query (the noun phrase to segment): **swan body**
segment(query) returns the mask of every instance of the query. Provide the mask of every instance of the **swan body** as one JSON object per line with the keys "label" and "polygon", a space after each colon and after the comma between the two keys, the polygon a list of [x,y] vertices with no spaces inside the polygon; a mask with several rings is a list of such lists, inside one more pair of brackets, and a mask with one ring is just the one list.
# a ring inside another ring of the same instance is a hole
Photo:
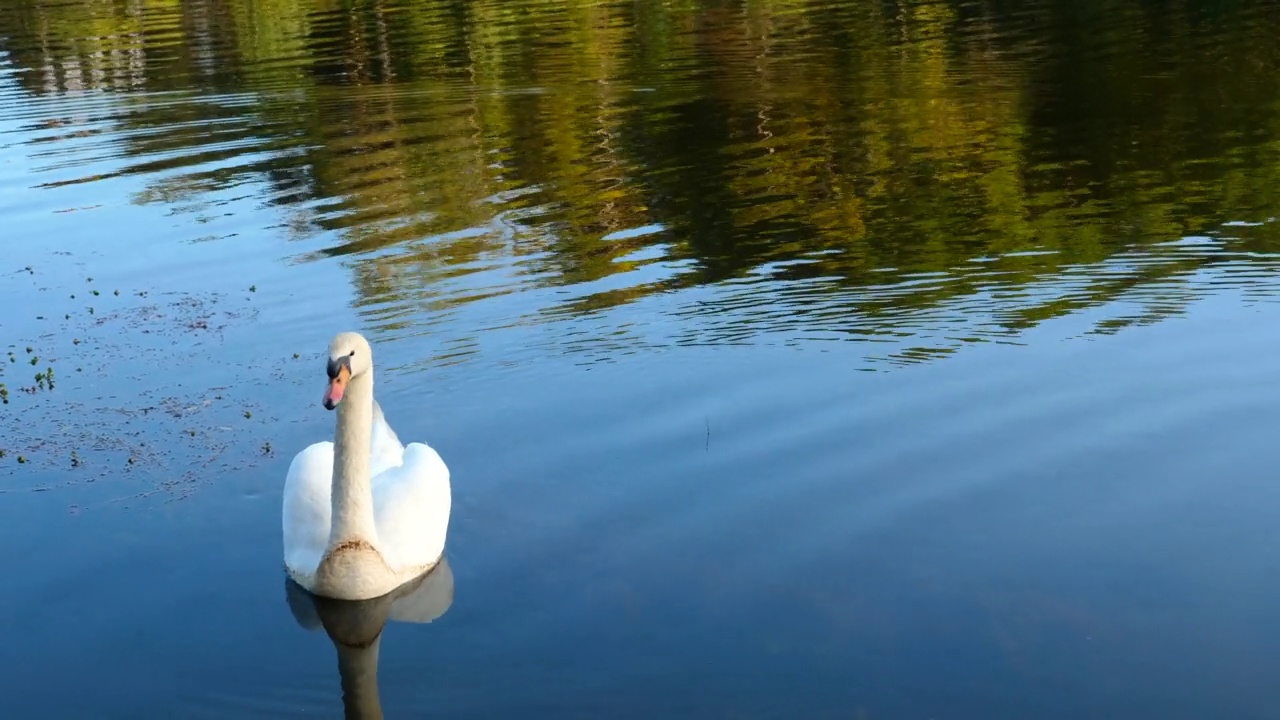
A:
{"label": "swan body", "polygon": [[341,333],[331,342],[329,365],[330,384],[324,398],[325,407],[338,410],[334,440],[314,443],[295,455],[285,480],[282,521],[285,567],[291,579],[318,596],[347,600],[365,600],[383,595],[433,569],[443,554],[451,508],[450,473],[437,451],[422,443],[401,444],[373,397],[373,367],[371,347],[358,333]]}

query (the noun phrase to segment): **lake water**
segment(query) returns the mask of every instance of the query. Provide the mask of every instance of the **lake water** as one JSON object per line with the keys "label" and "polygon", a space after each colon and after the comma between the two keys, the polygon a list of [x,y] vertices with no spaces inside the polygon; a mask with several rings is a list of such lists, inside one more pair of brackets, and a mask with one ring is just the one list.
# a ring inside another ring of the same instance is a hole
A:
{"label": "lake water", "polygon": [[[766,0],[650,3],[529,0],[12,0],[0,6],[0,382],[5,383],[0,465],[0,708],[10,718],[406,717],[472,718],[1274,718],[1280,637],[1280,3],[1219,1],[841,2]],[[402,439],[430,442],[451,467],[455,495],[446,566],[413,591],[432,622],[399,622],[385,604],[320,603],[284,582],[279,524],[282,483],[293,453],[334,431],[321,403],[327,340],[345,328],[363,331],[375,345],[379,400]]]}

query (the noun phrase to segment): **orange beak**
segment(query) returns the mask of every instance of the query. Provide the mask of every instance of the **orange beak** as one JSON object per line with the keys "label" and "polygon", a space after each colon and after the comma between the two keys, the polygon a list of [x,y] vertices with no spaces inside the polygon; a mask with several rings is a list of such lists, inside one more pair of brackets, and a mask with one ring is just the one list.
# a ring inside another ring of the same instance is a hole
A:
{"label": "orange beak", "polygon": [[347,383],[350,378],[350,369],[346,364],[342,364],[337,368],[337,372],[334,376],[330,378],[323,400],[324,407],[329,410],[333,410],[341,402]]}

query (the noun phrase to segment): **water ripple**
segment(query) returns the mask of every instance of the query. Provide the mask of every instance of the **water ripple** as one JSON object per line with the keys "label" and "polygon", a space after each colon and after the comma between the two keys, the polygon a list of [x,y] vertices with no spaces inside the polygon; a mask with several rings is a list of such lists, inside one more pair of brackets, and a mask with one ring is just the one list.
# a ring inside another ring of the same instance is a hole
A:
{"label": "water ripple", "polygon": [[[1258,300],[1274,295],[1275,216],[1263,196],[1230,189],[1264,187],[1277,158],[1275,141],[1225,123],[1205,139],[1221,150],[1215,157],[1189,145],[1170,180],[1140,154],[1109,164],[1067,145],[1044,145],[1009,110],[1026,101],[1024,68],[1056,61],[1036,8],[999,18],[938,5],[889,19],[859,4],[818,4],[794,15],[678,14],[609,6],[596,16],[575,4],[525,3],[537,22],[536,33],[480,4],[490,34],[469,44],[421,22],[451,23],[447,8],[424,1],[414,12],[294,7],[267,29],[235,4],[149,10],[93,4],[94,33],[56,32],[39,39],[12,31],[4,44],[0,96],[12,109],[0,138],[24,154],[24,172],[2,180],[54,192],[130,179],[134,201],[209,209],[203,195],[262,185],[302,263],[339,258],[350,267],[362,313],[390,339],[453,327],[448,345],[476,346],[459,317],[496,318],[522,299],[518,318],[477,323],[487,329],[564,323],[565,351],[623,351],[629,341],[647,346],[844,339],[896,346],[867,351],[890,365],[932,360],[975,342],[1008,342],[1048,319],[1113,307],[1091,330],[1105,333],[1175,315],[1200,298],[1243,287]],[[818,8],[853,22],[901,29],[888,51],[838,29],[804,24]],[[677,30],[656,58],[629,53],[630,42],[659,16]],[[811,62],[838,46],[862,59],[857,70]],[[584,21],[594,27],[591,63],[570,51]],[[38,10],[46,20],[77,28],[68,3]],[[507,63],[504,52],[538,47],[538,63]],[[631,306],[672,319],[667,328],[632,317]],[[1076,88],[1054,84],[1046,111]],[[594,327],[600,346],[579,340],[576,327]],[[1234,192],[1216,221],[1202,212]],[[993,57],[974,54],[991,42],[1000,46]],[[914,83],[910,92],[892,90],[900,78]],[[830,100],[812,86],[841,90]],[[1168,142],[1191,142],[1180,130]],[[1054,128],[1066,142],[1071,126]]]}

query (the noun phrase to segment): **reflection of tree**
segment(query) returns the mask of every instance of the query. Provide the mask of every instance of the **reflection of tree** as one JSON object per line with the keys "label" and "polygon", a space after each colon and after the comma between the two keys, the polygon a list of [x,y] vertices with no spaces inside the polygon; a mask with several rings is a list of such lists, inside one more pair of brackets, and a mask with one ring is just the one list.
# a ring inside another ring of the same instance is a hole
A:
{"label": "reflection of tree", "polygon": [[[352,255],[363,303],[391,323],[414,307],[444,309],[499,294],[550,286],[567,288],[550,309],[555,316],[586,312],[712,283],[723,290],[697,312],[734,307],[735,332],[800,323],[855,334],[909,334],[950,312],[974,320],[958,331],[963,338],[1005,334],[1120,297],[1142,298],[1134,322],[1178,312],[1196,293],[1190,274],[1241,260],[1229,252],[1133,251],[1236,219],[1274,216],[1280,184],[1280,49],[1271,39],[1280,11],[1269,6],[1128,0],[899,4],[848,2],[835,7],[788,0],[600,4],[582,1],[464,2],[460,0],[91,0],[73,5],[20,1],[0,14],[0,39],[30,93],[45,95],[103,89],[121,93],[113,136],[117,172],[154,174],[142,201],[196,202],[202,192],[265,177],[297,233],[339,237],[329,253]],[[1224,245],[1257,253],[1276,250],[1274,224]],[[135,89],[171,92],[173,96],[133,96]]]}

